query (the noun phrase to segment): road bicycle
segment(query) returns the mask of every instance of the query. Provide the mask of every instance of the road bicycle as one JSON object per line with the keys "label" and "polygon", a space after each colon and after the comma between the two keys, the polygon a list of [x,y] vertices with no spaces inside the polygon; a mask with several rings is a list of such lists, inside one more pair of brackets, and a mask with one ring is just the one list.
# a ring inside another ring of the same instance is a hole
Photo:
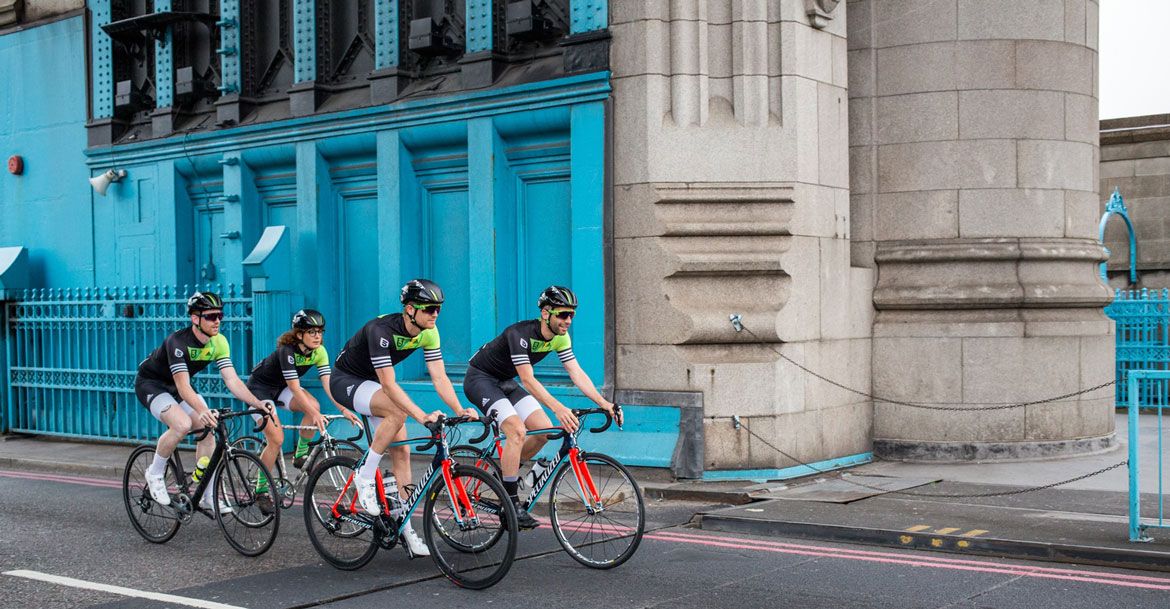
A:
{"label": "road bicycle", "polygon": [[[584,428],[584,417],[600,413],[606,417],[604,425],[588,430],[593,433],[605,432],[613,422],[612,416],[603,408],[571,410],[583,424],[572,434],[559,427],[527,431],[527,435],[548,435],[550,440],[562,439],[562,445],[551,463],[531,484],[531,490],[520,506],[531,513],[546,488],[549,489],[548,513],[549,523],[561,547],[579,563],[592,568],[607,569],[621,565],[635,553],[643,536],[645,525],[644,502],[641,490],[628,470],[615,459],[602,453],[582,451],[578,444],[578,437]],[[502,455],[503,436],[496,421],[490,422],[495,438],[482,448],[469,444],[459,445],[451,449],[452,458],[462,464],[475,466],[503,479],[498,460]],[[479,487],[471,487],[472,495],[479,491]]]}
{"label": "road bicycle", "polygon": [[[317,464],[335,456],[347,456],[356,460],[361,458],[365,452],[354,442],[362,438],[364,431],[360,427],[354,436],[343,439],[334,438],[329,431],[329,425],[337,420],[346,418],[341,415],[325,415],[326,426],[317,439],[309,443],[310,451],[306,456],[303,468],[299,469],[295,478],[290,478],[283,451],[280,452],[276,463],[276,475],[275,484],[282,508],[287,509],[293,505],[299,489],[303,487],[310,474]],[[232,442],[233,447],[259,455],[266,444],[261,437],[247,435],[239,438]],[[282,430],[318,430],[317,426],[282,425]]]}
{"label": "road bicycle", "polygon": [[[470,421],[465,417],[441,418],[425,425],[432,435],[395,442],[391,446],[419,446],[420,452],[436,447],[433,459],[420,484],[411,488],[407,500],[400,500],[396,491],[388,493],[380,470],[375,475],[376,493],[382,509],[379,516],[368,515],[359,504],[354,475],[360,465],[359,461],[343,456],[327,459],[312,471],[306,484],[304,516],[310,539],[318,553],[334,567],[347,570],[358,569],[370,561],[379,548],[390,549],[397,544],[407,522],[420,506],[424,540],[436,565],[454,584],[471,589],[483,589],[498,583],[511,567],[515,556],[518,530],[515,510],[501,482],[482,469],[457,464],[450,460],[448,438],[451,428]],[[484,423],[484,431],[475,442],[486,438],[490,430]],[[470,486],[477,490],[473,497],[467,490]]]}
{"label": "road bicycle", "polygon": [[[164,477],[170,498],[170,505],[164,506],[155,501],[148,488],[145,473],[153,461],[156,449],[153,445],[139,446],[132,451],[125,468],[123,479],[123,497],[126,510],[135,529],[149,542],[162,544],[173,538],[182,524],[188,524],[196,512],[216,520],[229,544],[244,556],[258,556],[270,549],[279,529],[279,509],[266,514],[257,503],[257,499],[267,493],[274,504],[278,499],[272,486],[265,492],[256,491],[256,481],[260,475],[268,477],[268,471],[255,455],[231,446],[228,442],[227,420],[255,414],[268,415],[263,409],[249,409],[238,413],[226,408],[217,410],[218,420],[215,427],[197,430],[188,434],[196,443],[214,432],[216,441],[209,463],[197,483],[185,469],[178,449],[168,460]],[[201,507],[198,501],[209,485],[213,485],[212,510]],[[269,420],[265,415],[255,431],[260,432]]]}

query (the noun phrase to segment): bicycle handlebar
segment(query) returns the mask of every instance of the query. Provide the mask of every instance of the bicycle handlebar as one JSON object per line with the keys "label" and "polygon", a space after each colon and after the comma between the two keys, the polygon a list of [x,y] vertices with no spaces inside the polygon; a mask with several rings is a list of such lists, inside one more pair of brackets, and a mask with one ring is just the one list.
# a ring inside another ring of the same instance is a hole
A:
{"label": "bicycle handlebar", "polygon": [[431,449],[440,439],[441,431],[443,427],[451,427],[470,422],[480,423],[484,428],[484,432],[477,438],[471,441],[477,443],[487,437],[490,432],[487,422],[481,419],[471,419],[465,416],[451,417],[450,418],[440,415],[436,421],[424,423],[424,426],[432,433],[432,437],[429,442],[418,447],[417,450],[421,452]]}
{"label": "bicycle handlebar", "polygon": [[198,442],[204,439],[216,429],[225,429],[227,420],[243,416],[262,415],[260,423],[254,428],[252,433],[260,433],[267,425],[270,419],[270,414],[267,410],[256,408],[251,408],[240,411],[234,411],[229,408],[220,408],[211,410],[217,413],[217,423],[215,427],[205,427],[189,432],[185,435],[192,436],[194,441]]}

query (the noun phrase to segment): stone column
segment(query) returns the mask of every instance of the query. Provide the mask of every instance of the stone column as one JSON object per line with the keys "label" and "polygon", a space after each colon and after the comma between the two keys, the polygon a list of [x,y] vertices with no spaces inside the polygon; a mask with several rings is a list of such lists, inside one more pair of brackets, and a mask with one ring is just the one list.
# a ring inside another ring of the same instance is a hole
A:
{"label": "stone column", "polygon": [[[815,380],[778,356],[776,351],[864,392],[869,386],[872,270],[851,268],[849,261],[845,14],[835,1],[771,0],[675,0],[611,3],[613,93],[613,195],[617,389],[701,393],[704,415],[704,468],[783,467],[795,463],[730,425],[730,416],[739,414],[751,429],[801,461],[816,461],[869,451],[871,406],[866,399]],[[749,332],[736,333],[727,317],[739,312]]]}
{"label": "stone column", "polygon": [[853,262],[877,267],[879,280],[874,293],[873,386],[877,396],[916,402],[932,402],[974,410],[946,411],[875,402],[874,418],[875,452],[884,457],[932,460],[1005,459],[1062,455],[1108,448],[1113,439],[1113,393],[1111,388],[1043,405],[996,409],[997,404],[1045,399],[1097,385],[1113,378],[1113,327],[1101,310],[1111,297],[1095,272],[1105,253],[1097,240],[1097,4],[1096,0],[858,0],[849,3],[851,205],[854,235]]}

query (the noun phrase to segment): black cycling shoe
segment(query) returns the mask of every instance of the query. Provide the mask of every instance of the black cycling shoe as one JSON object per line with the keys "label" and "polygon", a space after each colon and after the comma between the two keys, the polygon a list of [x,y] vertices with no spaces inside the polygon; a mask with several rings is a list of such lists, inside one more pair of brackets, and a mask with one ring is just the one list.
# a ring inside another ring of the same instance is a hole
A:
{"label": "black cycling shoe", "polygon": [[293,458],[292,463],[295,468],[302,471],[306,463],[308,455],[307,454],[302,456]]}
{"label": "black cycling shoe", "polygon": [[267,492],[258,496],[255,503],[263,515],[267,516],[273,514],[275,508],[271,498]]}
{"label": "black cycling shoe", "polygon": [[519,530],[528,530],[537,528],[541,524],[522,507],[518,504],[514,504],[517,518],[517,522]]}

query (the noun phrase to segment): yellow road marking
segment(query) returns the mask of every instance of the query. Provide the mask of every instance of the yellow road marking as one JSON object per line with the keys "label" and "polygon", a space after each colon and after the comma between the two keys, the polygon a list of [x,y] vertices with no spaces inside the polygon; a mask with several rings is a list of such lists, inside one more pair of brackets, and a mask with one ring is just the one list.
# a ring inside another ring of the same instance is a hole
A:
{"label": "yellow road marking", "polygon": [[941,528],[934,531],[938,534],[951,534],[955,532],[960,530],[960,528],[954,527],[947,527],[945,528]]}
{"label": "yellow road marking", "polygon": [[957,542],[957,546],[960,548],[967,548],[970,546],[970,542],[969,542],[965,540],[961,540]]}
{"label": "yellow road marking", "polygon": [[943,540],[935,538],[930,540],[930,545],[933,547],[942,547],[943,541]]}
{"label": "yellow road marking", "polygon": [[930,529],[930,525],[917,525],[904,529],[909,532],[919,532]]}
{"label": "yellow road marking", "polygon": [[973,537],[981,535],[990,532],[986,530],[974,529],[960,535],[962,537]]}
{"label": "yellow road marking", "polygon": [[899,541],[904,545],[909,544],[913,541],[913,537],[908,535],[902,535],[899,537]]}

